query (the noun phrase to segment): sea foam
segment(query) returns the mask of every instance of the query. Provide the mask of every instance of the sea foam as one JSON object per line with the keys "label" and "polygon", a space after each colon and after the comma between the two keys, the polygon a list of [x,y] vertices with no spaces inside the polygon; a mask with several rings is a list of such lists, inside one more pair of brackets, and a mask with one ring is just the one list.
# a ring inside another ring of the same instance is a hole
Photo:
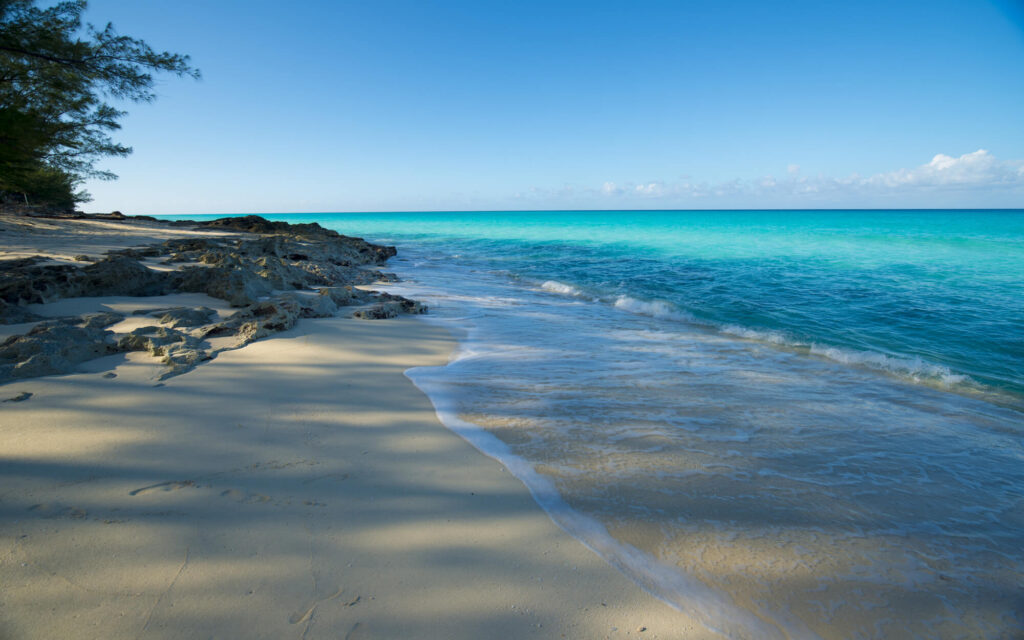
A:
{"label": "sea foam", "polygon": [[616,299],[613,306],[618,309],[636,314],[649,316],[654,318],[684,321],[693,321],[694,319],[692,315],[681,310],[671,303],[661,300],[644,301],[623,294]]}
{"label": "sea foam", "polygon": [[575,286],[552,280],[548,280],[541,284],[541,289],[550,292],[569,296],[578,297],[585,295],[580,289]]}
{"label": "sea foam", "polygon": [[882,371],[919,382],[929,382],[946,388],[974,382],[969,376],[955,373],[945,366],[927,362],[918,357],[899,357],[872,351],[862,351],[812,344],[810,348],[810,353],[847,365],[861,366]]}

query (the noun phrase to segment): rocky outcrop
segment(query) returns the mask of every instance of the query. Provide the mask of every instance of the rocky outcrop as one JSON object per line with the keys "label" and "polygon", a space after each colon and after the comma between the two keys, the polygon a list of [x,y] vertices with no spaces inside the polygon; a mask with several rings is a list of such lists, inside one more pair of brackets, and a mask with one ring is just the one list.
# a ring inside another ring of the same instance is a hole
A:
{"label": "rocky outcrop", "polygon": [[184,373],[203,361],[212,359],[213,356],[196,337],[172,328],[151,326],[138,328],[119,339],[118,346],[124,351],[145,351],[157,358],[168,368],[160,375],[161,380]]}
{"label": "rocky outcrop", "polygon": [[161,324],[168,325],[172,328],[189,327],[196,327],[208,324],[216,313],[214,310],[207,307],[175,307],[177,308],[162,309],[151,312],[147,315],[157,317]]}
{"label": "rocky outcrop", "polygon": [[12,336],[0,344],[0,382],[12,379],[42,376],[70,372],[80,363],[95,358],[116,353],[123,350],[113,338],[113,334],[104,330],[112,316],[123,317],[116,314],[102,314],[98,316],[43,321],[25,335]]}
{"label": "rocky outcrop", "polygon": [[10,304],[0,299],[0,324],[14,324],[38,321],[44,319],[40,316],[33,313],[26,308],[20,305]]}
{"label": "rocky outcrop", "polygon": [[67,297],[120,295],[141,296],[159,295],[167,291],[168,281],[166,273],[154,271],[132,258],[116,255],[83,267],[69,264],[47,264],[39,265],[34,262],[25,262],[15,265],[1,265],[3,277],[0,281],[0,300],[10,304],[21,304],[44,303]]}
{"label": "rocky outcrop", "polygon": [[427,306],[413,300],[396,295],[383,293],[378,295],[383,301],[376,304],[367,309],[359,310],[353,313],[353,317],[364,319],[387,319],[396,317],[402,314],[426,314]]}
{"label": "rocky outcrop", "polygon": [[[370,319],[391,318],[403,313],[426,313],[426,307],[404,297],[358,289],[354,286],[396,279],[373,268],[395,254],[394,247],[376,245],[311,224],[290,225],[253,216],[216,219],[201,226],[260,235],[175,239],[154,246],[113,250],[103,259],[85,258],[77,264],[55,264],[40,256],[0,262],[0,323],[34,322],[43,320],[24,306],[78,296],[150,296],[176,292],[204,293],[227,302],[240,310],[222,321],[211,308],[179,307],[135,312],[155,318],[155,323],[118,336],[106,328],[124,318],[117,314],[102,314],[41,322],[26,335],[15,336],[0,345],[0,380],[70,372],[82,361],[117,352],[146,351],[168,366],[163,378],[179,374],[229,348],[234,348],[294,326],[298,319],[333,317],[341,307],[373,305],[356,311],[355,317]],[[177,270],[153,270],[141,261],[159,258]],[[214,349],[205,338],[232,336],[231,344]]]}
{"label": "rocky outcrop", "polygon": [[236,313],[225,320],[216,324],[204,331],[204,337],[209,337],[230,335],[237,339],[237,346],[243,346],[252,341],[279,331],[290,329],[302,315],[302,307],[296,300],[282,297],[277,299],[258,303]]}

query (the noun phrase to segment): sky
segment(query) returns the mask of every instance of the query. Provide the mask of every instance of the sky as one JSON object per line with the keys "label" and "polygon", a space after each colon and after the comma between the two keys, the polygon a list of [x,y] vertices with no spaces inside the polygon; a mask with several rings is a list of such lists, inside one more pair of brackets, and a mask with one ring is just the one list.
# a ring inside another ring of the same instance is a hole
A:
{"label": "sky", "polygon": [[90,0],[86,20],[144,40],[158,49],[190,54],[202,80],[158,76],[155,103],[130,105],[115,139],[134,148],[130,157],[100,162],[121,179],[84,185],[95,199],[83,209],[137,214],[452,210],[1024,207],[1024,0],[694,1],[304,0],[295,4],[257,0]]}

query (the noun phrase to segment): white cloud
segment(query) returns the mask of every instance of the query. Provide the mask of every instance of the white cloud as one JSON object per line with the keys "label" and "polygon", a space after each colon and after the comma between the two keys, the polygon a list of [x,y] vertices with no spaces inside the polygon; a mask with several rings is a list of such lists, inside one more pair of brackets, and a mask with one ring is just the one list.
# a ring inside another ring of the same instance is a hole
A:
{"label": "white cloud", "polygon": [[864,183],[870,185],[880,185],[897,188],[906,186],[917,187],[941,187],[970,186],[993,187],[1021,184],[1024,180],[1024,164],[1000,161],[983,148],[956,158],[943,154],[936,154],[929,163],[910,170],[903,169],[870,177]]}
{"label": "white cloud", "polygon": [[938,153],[926,164],[865,176],[854,174],[840,178],[802,175],[798,165],[788,164],[785,175],[778,177],[769,175],[755,180],[736,179],[714,183],[692,181],[687,178],[671,181],[619,182],[607,181],[600,188],[540,189],[535,194],[556,204],[566,204],[569,197],[578,205],[589,206],[628,206],[631,201],[646,201],[645,206],[672,207],[703,206],[878,206],[1024,206],[1024,162],[1000,160],[983,148],[957,157]]}

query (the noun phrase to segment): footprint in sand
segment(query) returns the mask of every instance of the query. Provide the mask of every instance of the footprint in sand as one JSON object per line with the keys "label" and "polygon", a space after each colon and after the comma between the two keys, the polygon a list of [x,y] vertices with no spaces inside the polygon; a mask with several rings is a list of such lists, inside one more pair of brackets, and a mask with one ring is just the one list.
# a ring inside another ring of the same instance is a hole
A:
{"label": "footprint in sand", "polygon": [[229,489],[224,491],[219,494],[223,497],[226,497],[240,503],[253,504],[257,504],[266,503],[271,501],[271,497],[261,494],[252,494],[234,489]]}
{"label": "footprint in sand", "polygon": [[83,519],[87,517],[87,512],[83,509],[78,508],[62,504],[58,502],[52,503],[42,503],[34,505],[28,508],[28,511],[44,518],[60,518]]}
{"label": "footprint in sand", "polygon": [[129,492],[131,496],[143,495],[152,491],[162,491],[166,492],[179,490],[184,488],[195,487],[197,486],[195,482],[191,480],[183,481],[169,481],[143,487]]}
{"label": "footprint in sand", "polygon": [[[307,622],[312,616],[316,608],[322,604],[340,597],[344,590],[341,586],[337,591],[326,597],[314,601],[306,608],[298,610],[289,617],[290,624],[299,624]],[[358,595],[353,602],[345,603],[345,606],[351,606],[360,600]]]}

